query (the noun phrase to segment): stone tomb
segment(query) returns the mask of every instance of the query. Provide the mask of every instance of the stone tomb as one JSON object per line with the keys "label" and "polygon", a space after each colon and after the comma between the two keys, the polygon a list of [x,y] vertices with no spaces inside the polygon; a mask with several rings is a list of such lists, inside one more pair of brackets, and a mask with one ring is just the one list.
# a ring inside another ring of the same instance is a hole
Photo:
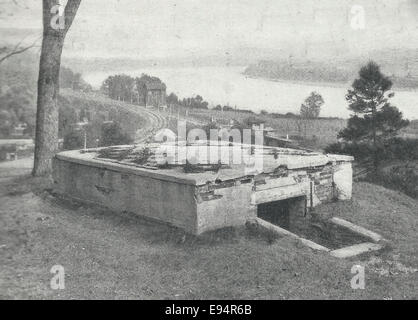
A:
{"label": "stone tomb", "polygon": [[[291,212],[291,220],[296,221],[310,208],[329,201],[350,199],[352,192],[352,156],[328,155],[301,150],[233,144],[246,155],[262,161],[256,166],[220,160],[215,165],[202,161],[194,161],[194,165],[177,157],[172,161],[158,159],[156,150],[162,145],[124,146],[82,151],[70,151],[59,153],[53,161],[55,191],[69,197],[82,201],[101,205],[116,211],[126,211],[169,224],[196,235],[208,231],[226,227],[243,225],[271,204],[277,205],[280,201],[287,201],[286,205]],[[214,144],[202,141],[196,144],[173,144],[169,146],[177,154],[196,153],[196,146],[201,150]],[[232,143],[222,145],[221,153],[231,149]]]}

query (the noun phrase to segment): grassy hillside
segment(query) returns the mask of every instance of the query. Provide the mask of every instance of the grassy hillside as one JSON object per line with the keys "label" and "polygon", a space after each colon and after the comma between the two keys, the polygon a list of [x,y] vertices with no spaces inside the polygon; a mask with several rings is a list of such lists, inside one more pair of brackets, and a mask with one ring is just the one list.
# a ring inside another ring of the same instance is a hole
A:
{"label": "grassy hillside", "polygon": [[60,116],[60,130],[62,134],[74,123],[80,121],[78,118],[83,114],[96,126],[95,134],[100,134],[100,129],[103,121],[114,121],[120,124],[126,134],[127,134],[132,138],[134,138],[137,130],[146,125],[146,119],[140,115],[132,112],[129,112],[124,109],[120,108],[120,104],[124,104],[121,102],[115,101],[94,93],[83,93],[74,91],[70,89],[61,89],[59,98]]}
{"label": "grassy hillside", "polygon": [[327,145],[336,142],[338,133],[340,131],[346,126],[346,120],[335,118],[323,118],[308,120],[304,120],[293,117],[274,117],[270,114],[264,115],[260,114],[256,115],[245,112],[224,111],[208,110],[200,109],[198,110],[189,110],[188,115],[191,119],[195,119],[202,122],[210,122],[213,117],[219,124],[228,124],[230,120],[236,120],[242,123],[249,117],[253,117],[265,121],[265,127],[271,127],[276,130],[275,134],[282,136],[288,135],[291,137],[305,137],[311,140],[308,147],[323,148]]}
{"label": "grassy hillside", "polygon": [[[108,210],[60,200],[45,191],[50,182],[23,176],[25,169],[12,171],[20,176],[1,179],[12,172],[0,166],[0,202],[0,218],[1,222],[0,243],[2,266],[0,273],[0,298],[50,299],[78,299],[82,298],[105,299],[135,298],[140,299],[301,299],[416,299],[418,290],[417,274],[418,260],[418,228],[417,201],[397,192],[366,183],[354,184],[354,200],[324,205],[316,210],[323,215],[336,215],[382,234],[389,242],[389,248],[382,252],[346,260],[341,260],[324,253],[315,252],[288,238],[281,238],[272,244],[263,239],[251,237],[244,229],[231,229],[208,234],[200,238],[186,236],[180,231],[161,225],[151,223],[129,214],[116,214]],[[350,288],[351,269],[356,263],[365,266],[366,290],[354,290]],[[64,265],[66,290],[54,291],[50,289],[51,267],[57,264]]]}

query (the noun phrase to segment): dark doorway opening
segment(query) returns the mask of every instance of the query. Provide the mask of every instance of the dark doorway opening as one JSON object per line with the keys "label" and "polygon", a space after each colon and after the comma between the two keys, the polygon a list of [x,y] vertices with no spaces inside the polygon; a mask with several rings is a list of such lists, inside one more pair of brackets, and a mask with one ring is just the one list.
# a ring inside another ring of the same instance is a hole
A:
{"label": "dark doorway opening", "polygon": [[297,220],[304,218],[305,214],[306,202],[306,197],[297,197],[283,200],[260,204],[258,206],[257,213],[258,217],[269,222],[285,229],[290,230]]}
{"label": "dark doorway opening", "polygon": [[305,215],[306,205],[306,197],[300,197],[266,203],[258,205],[258,217],[271,223],[287,230],[303,238],[308,239],[332,250],[369,241],[368,239],[349,230],[310,214]]}

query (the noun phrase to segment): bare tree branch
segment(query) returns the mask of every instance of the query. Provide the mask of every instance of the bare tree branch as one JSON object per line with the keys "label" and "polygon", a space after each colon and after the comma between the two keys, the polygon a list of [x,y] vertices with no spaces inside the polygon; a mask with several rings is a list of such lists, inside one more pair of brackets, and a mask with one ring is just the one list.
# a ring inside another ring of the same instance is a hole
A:
{"label": "bare tree branch", "polygon": [[39,37],[31,44],[29,46],[21,47],[20,46],[23,40],[18,43],[11,51],[4,56],[0,58],[0,64],[4,61],[12,56],[23,53],[24,52],[36,46],[36,43],[42,38],[40,37]]}

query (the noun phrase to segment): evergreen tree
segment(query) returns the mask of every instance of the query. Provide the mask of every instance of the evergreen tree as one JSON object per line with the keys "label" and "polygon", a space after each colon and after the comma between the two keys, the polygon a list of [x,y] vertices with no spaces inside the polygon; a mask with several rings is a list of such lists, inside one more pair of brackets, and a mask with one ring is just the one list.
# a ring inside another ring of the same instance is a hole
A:
{"label": "evergreen tree", "polygon": [[408,125],[408,121],[403,119],[403,115],[396,107],[391,105],[389,101],[395,94],[391,91],[392,85],[392,81],[387,77],[381,73],[380,68],[375,62],[369,62],[366,66],[362,67],[359,73],[359,78],[354,81],[351,88],[345,98],[349,104],[349,110],[355,113],[349,119],[347,128],[343,130],[339,133],[339,137],[346,141],[369,146],[371,151],[374,168],[376,171],[379,164],[379,160],[385,148],[385,143],[391,138],[395,137],[399,130]]}

